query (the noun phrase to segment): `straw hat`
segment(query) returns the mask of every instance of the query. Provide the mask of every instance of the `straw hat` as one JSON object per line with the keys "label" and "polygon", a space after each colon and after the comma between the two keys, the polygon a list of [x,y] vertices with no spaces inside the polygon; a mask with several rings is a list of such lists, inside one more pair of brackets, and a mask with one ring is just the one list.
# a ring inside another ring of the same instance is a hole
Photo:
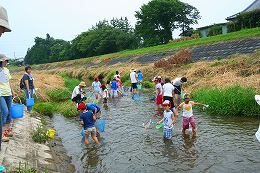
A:
{"label": "straw hat", "polygon": [[136,69],[133,68],[129,71],[132,72],[136,72]]}
{"label": "straw hat", "polygon": [[4,54],[0,54],[0,62],[2,62],[8,60],[8,59]]}
{"label": "straw hat", "polygon": [[8,20],[7,12],[5,8],[1,6],[0,7],[0,26],[1,26],[5,28],[5,32],[10,32],[11,31]]}
{"label": "straw hat", "polygon": [[86,83],[82,81],[83,82],[80,82],[79,86],[86,87]]}

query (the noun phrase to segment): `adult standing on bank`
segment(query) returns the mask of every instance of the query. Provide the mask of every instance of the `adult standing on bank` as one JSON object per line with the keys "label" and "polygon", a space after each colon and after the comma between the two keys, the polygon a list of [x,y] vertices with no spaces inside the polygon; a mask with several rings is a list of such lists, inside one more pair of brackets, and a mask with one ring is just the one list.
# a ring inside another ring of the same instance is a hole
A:
{"label": "adult standing on bank", "polygon": [[174,87],[174,102],[177,107],[180,103],[180,99],[182,88],[182,84],[186,82],[187,82],[187,78],[185,77],[177,77],[179,78],[175,78],[172,82],[172,83]]}
{"label": "adult standing on bank", "polygon": [[[1,148],[1,144],[2,140],[5,141],[9,141],[8,135],[11,136],[12,134],[10,127],[11,118],[10,115],[10,108],[12,100],[12,95],[16,95],[12,91],[9,81],[11,78],[9,71],[6,67],[8,60],[6,56],[1,54],[0,57],[0,65],[1,63],[0,72],[0,102],[1,106],[0,121],[0,136],[1,134],[0,141],[0,150]],[[11,32],[11,30],[9,26],[8,18],[6,9],[1,6],[0,7],[0,38],[4,32]],[[2,127],[4,123],[3,120],[6,120],[6,122],[3,135],[2,134]]]}
{"label": "adult standing on bank", "polygon": [[137,93],[137,81],[138,83],[137,78],[136,69],[131,69],[130,72],[130,78],[132,86],[132,92],[133,94]]}
{"label": "adult standing on bank", "polygon": [[[26,66],[28,67],[25,67],[25,74],[23,76],[22,80],[24,84],[24,89],[26,97],[26,99],[33,98],[34,90],[35,86],[34,88],[34,81],[33,77],[31,73],[32,72],[32,68],[30,66]],[[27,112],[31,113],[32,109],[32,106],[27,106]]]}

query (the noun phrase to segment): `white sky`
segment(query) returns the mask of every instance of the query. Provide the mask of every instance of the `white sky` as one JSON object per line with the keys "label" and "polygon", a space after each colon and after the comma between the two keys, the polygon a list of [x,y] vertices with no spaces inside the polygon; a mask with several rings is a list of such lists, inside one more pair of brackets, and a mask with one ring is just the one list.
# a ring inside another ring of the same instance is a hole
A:
{"label": "white sky", "polygon": [[[141,6],[148,3],[150,0],[0,0],[0,5],[6,8],[8,12],[9,22],[12,32],[3,34],[0,39],[0,53],[4,53],[11,58],[17,57],[24,57],[28,48],[34,46],[34,39],[36,36],[45,38],[47,32],[56,39],[62,39],[70,41],[82,32],[86,31],[99,21],[105,19],[109,20],[113,18],[127,17],[133,27],[137,19],[134,17],[135,11],[139,11]],[[198,25],[192,26],[195,28],[217,23],[225,22],[225,18],[243,10],[251,4],[254,0],[182,0],[180,1],[188,3],[198,9],[202,17],[199,21]],[[176,31],[173,37],[177,37],[179,33]]]}

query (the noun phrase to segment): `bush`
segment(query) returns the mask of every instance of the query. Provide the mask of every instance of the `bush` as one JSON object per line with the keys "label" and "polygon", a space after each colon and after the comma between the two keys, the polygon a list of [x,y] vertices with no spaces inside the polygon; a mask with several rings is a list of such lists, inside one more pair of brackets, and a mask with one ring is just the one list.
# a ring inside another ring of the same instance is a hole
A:
{"label": "bush", "polygon": [[191,94],[192,95],[196,101],[210,105],[209,106],[207,110],[207,112],[212,115],[234,116],[254,116],[260,113],[260,106],[255,102],[254,97],[256,93],[255,92],[252,88],[243,88],[239,86],[234,86],[226,88],[222,89],[212,88],[206,88],[200,89]]}
{"label": "bush", "polygon": [[64,88],[60,88],[62,89],[57,89],[49,91],[47,92],[49,93],[47,93],[50,98],[51,101],[54,102],[61,102],[65,101],[70,100],[71,96],[71,91],[68,90],[70,89]]}
{"label": "bush", "polygon": [[58,112],[60,112],[63,116],[68,117],[74,117],[79,115],[79,111],[78,113],[76,106],[74,104],[73,105],[71,101],[66,101],[68,102],[60,103],[57,105]]}
{"label": "bush", "polygon": [[55,104],[54,103],[46,102],[39,102],[41,103],[36,103],[34,106],[34,110],[40,114],[46,116],[52,117],[54,112],[58,109],[57,108]]}
{"label": "bush", "polygon": [[222,34],[222,26],[214,25],[213,26],[209,28],[209,32],[207,36],[211,36],[218,35]]}
{"label": "bush", "polygon": [[125,83],[125,82],[130,81],[130,74],[126,73],[122,76],[121,77],[121,81]]}
{"label": "bush", "polygon": [[40,143],[44,143],[48,140],[47,129],[46,127],[42,125],[38,125],[38,127],[33,131],[32,138],[34,142]]}
{"label": "bush", "polygon": [[144,81],[143,84],[144,87],[147,88],[154,88],[155,87],[154,83],[153,83],[149,81]]}

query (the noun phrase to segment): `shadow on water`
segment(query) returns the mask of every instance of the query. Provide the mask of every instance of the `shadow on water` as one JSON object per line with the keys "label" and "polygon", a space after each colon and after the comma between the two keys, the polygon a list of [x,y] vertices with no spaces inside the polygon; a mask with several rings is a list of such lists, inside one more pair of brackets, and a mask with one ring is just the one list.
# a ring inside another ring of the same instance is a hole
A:
{"label": "shadow on water", "polygon": [[102,110],[102,118],[106,120],[106,130],[101,134],[100,145],[96,145],[92,142],[89,146],[85,146],[81,141],[81,139],[79,122],[74,119],[67,119],[60,115],[54,116],[53,122],[58,134],[62,139],[64,146],[72,158],[72,162],[76,167],[76,172],[82,173],[85,172],[146,172],[216,172],[258,172],[260,168],[260,145],[255,139],[254,134],[258,128],[260,120],[259,119],[211,117],[195,111],[195,115],[197,130],[197,137],[193,138],[189,135],[184,137],[181,132],[181,118],[178,119],[174,128],[172,140],[164,140],[162,137],[162,129],[156,129],[155,124],[151,124],[151,128],[144,128],[142,124],[150,120],[157,122],[160,118],[155,115],[155,107],[147,95],[141,95],[139,100],[133,100],[131,94],[121,98],[117,98],[109,101],[109,110]]}

